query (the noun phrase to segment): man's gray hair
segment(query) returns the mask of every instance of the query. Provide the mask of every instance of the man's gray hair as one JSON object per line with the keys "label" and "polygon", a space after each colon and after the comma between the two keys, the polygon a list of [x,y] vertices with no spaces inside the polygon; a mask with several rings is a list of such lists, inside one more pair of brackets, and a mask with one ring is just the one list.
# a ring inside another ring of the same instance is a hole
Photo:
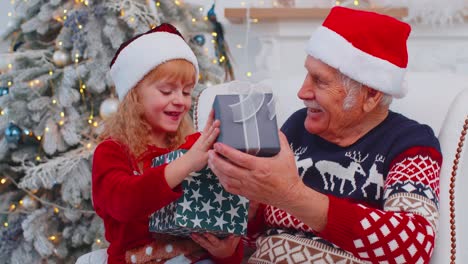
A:
{"label": "man's gray hair", "polygon": [[[343,107],[346,111],[347,110],[353,107],[356,103],[356,98],[359,93],[361,93],[363,85],[360,83],[339,72],[338,71],[339,78],[343,85],[345,89],[347,95],[345,99],[344,100]],[[388,94],[384,93],[382,98],[379,104],[381,106],[389,106],[393,100],[393,96]]]}

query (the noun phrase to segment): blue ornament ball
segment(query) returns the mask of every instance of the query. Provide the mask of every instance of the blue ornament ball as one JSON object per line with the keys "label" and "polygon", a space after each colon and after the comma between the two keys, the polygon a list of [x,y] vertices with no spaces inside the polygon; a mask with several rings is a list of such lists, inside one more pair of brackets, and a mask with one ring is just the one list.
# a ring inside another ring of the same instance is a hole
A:
{"label": "blue ornament ball", "polygon": [[2,87],[4,86],[0,87],[0,96],[3,96],[8,94],[9,92],[9,91],[8,87]]}
{"label": "blue ornament ball", "polygon": [[21,135],[22,133],[21,128],[14,124],[9,124],[9,125],[5,130],[5,137],[8,143],[18,144],[21,140]]}
{"label": "blue ornament ball", "polygon": [[201,35],[198,35],[194,36],[193,40],[197,45],[202,46],[205,44],[205,36],[200,34]]}

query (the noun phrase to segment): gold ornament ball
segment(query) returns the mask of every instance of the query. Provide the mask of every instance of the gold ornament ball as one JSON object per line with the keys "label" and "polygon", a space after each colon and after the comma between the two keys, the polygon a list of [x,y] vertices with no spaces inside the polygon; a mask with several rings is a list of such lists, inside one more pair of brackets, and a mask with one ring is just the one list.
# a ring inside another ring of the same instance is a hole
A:
{"label": "gold ornament ball", "polygon": [[38,206],[38,202],[33,198],[29,196],[24,196],[22,200],[22,204],[23,208],[27,209],[28,210],[33,210],[37,208]]}
{"label": "gold ornament ball", "polygon": [[69,64],[70,60],[70,55],[64,51],[62,50],[56,50],[53,55],[53,60],[56,66],[62,67],[68,64]]}
{"label": "gold ornament ball", "polygon": [[119,102],[120,101],[116,98],[108,98],[103,101],[100,106],[100,115],[102,119],[106,119],[114,113],[116,113],[118,108]]}

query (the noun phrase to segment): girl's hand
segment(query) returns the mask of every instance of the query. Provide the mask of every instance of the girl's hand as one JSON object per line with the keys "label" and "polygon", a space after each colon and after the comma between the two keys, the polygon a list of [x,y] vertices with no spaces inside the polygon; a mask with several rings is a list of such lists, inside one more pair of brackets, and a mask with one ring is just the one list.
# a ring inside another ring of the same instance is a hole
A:
{"label": "girl's hand", "polygon": [[249,201],[248,215],[248,219],[249,221],[255,218],[260,203],[256,201],[252,200]]}
{"label": "girl's hand", "polygon": [[220,121],[218,120],[214,121],[214,112],[212,109],[204,129],[202,132],[200,137],[192,147],[184,156],[188,155],[190,164],[192,165],[192,171],[197,171],[201,169],[206,166],[208,158],[208,151],[212,146],[216,139],[219,134],[219,129]]}
{"label": "girl's hand", "polygon": [[209,233],[192,233],[191,238],[202,247],[206,249],[212,256],[219,258],[226,258],[232,256],[235,252],[238,244],[240,240],[240,237],[231,235],[223,239],[219,239],[215,236]]}

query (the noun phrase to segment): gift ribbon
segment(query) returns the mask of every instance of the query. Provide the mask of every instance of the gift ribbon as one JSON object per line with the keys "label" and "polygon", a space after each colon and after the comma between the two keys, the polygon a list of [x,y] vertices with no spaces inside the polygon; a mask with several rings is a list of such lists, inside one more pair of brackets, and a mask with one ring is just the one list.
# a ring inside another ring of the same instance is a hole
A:
{"label": "gift ribbon", "polygon": [[[257,155],[260,150],[260,138],[256,114],[264,104],[265,94],[262,92],[258,92],[252,88],[250,84],[241,87],[248,87],[247,94],[243,93],[239,93],[239,102],[235,104],[229,105],[233,114],[233,120],[234,122],[243,124],[245,148],[248,154]],[[275,105],[276,105],[274,97],[273,95],[271,99],[267,104],[267,108],[269,113],[269,119],[271,120],[276,116]],[[231,89],[237,89],[232,87],[231,87]]]}

